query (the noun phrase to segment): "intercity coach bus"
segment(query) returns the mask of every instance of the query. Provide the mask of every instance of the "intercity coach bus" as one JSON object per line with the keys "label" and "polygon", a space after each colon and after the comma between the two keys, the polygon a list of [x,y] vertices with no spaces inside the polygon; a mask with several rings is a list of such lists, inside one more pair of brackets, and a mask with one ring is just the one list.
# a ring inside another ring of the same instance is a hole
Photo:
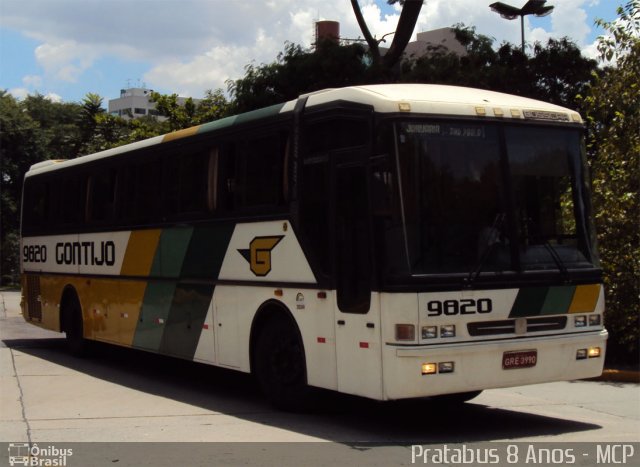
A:
{"label": "intercity coach bus", "polygon": [[34,165],[25,176],[22,217],[21,260],[24,319],[36,325],[65,333],[70,350],[80,354],[88,341],[100,341],[253,373],[267,396],[279,407],[295,407],[316,387],[382,400],[434,396],[458,402],[472,398],[484,389],[592,377],[602,372],[607,333],[603,326],[604,299],[590,207],[581,116],[572,110],[529,99],[477,89],[433,85],[399,84],[348,87],[306,94],[295,100],[68,161],[47,161]]}

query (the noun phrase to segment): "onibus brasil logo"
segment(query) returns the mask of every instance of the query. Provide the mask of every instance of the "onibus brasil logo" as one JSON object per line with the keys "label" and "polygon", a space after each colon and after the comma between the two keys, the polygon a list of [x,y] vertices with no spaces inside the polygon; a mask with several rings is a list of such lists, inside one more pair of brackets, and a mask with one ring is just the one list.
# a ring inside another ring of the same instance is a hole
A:
{"label": "onibus brasil logo", "polygon": [[236,250],[249,262],[251,271],[257,276],[262,277],[266,276],[271,270],[271,252],[282,239],[285,236],[266,236],[264,237],[256,237],[250,242],[249,249],[242,249]]}
{"label": "onibus brasil logo", "polygon": [[69,448],[58,448],[54,446],[39,447],[37,444],[30,445],[29,443],[9,443],[8,447],[9,463],[10,466],[36,466],[40,467],[49,466],[67,466],[67,458],[73,456],[73,449]]}

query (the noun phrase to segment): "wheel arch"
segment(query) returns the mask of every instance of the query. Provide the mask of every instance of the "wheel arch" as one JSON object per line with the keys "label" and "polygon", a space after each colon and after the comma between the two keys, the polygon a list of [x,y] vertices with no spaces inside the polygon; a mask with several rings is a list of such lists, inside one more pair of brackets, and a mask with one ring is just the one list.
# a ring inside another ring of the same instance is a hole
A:
{"label": "wheel arch", "polygon": [[69,321],[66,318],[66,314],[69,313],[69,304],[74,300],[76,301],[80,309],[81,314],[84,316],[82,310],[82,306],[76,289],[72,284],[67,284],[63,289],[61,296],[60,303],[59,323],[61,332],[65,332],[68,330],[66,328]]}
{"label": "wheel arch", "polygon": [[262,330],[269,321],[274,320],[285,320],[292,326],[302,347],[305,364],[305,381],[307,377],[306,366],[306,352],[303,339],[297,321],[287,306],[278,300],[270,299],[262,304],[258,309],[253,319],[250,332],[249,347],[250,370],[253,374],[255,367],[254,363],[255,357],[255,344]]}

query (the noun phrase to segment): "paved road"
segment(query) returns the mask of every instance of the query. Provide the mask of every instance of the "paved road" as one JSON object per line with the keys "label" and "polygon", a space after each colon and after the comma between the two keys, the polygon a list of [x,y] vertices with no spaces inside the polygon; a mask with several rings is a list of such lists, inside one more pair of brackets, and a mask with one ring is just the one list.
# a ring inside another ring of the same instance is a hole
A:
{"label": "paved road", "polygon": [[19,314],[18,292],[0,292],[0,442],[140,442],[252,442],[256,441],[287,442],[331,441],[349,446],[359,443],[478,443],[487,441],[640,442],[640,386],[636,384],[601,382],[564,382],[486,391],[472,402],[452,411],[444,411],[425,401],[381,403],[338,395],[327,395],[316,413],[294,414],[278,412],[267,404],[257,390],[250,376],[207,366],[114,347],[98,347],[90,359],[77,359],[66,354],[62,335],[39,329],[24,322]]}

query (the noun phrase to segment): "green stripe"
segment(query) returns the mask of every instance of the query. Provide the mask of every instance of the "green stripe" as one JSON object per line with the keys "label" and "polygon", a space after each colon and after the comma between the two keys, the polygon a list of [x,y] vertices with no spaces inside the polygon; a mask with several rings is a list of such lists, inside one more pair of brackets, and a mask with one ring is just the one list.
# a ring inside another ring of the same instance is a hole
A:
{"label": "green stripe", "polygon": [[557,314],[563,314],[567,313],[575,292],[575,286],[558,286],[556,287],[550,287],[546,298],[541,310],[540,314],[544,315]]}
{"label": "green stripe", "polygon": [[196,134],[200,134],[217,130],[233,126],[234,125],[245,123],[260,119],[271,117],[279,114],[285,103],[281,103],[264,108],[248,112],[234,116],[227,117],[211,122],[200,125]]}
{"label": "green stripe", "polygon": [[151,276],[156,277],[164,277],[175,278],[179,277],[181,271],[185,256],[193,231],[193,227],[186,227],[182,228],[176,228],[164,229],[162,232],[151,269]]}
{"label": "green stripe", "polygon": [[237,116],[237,120],[233,123],[235,124],[247,123],[254,120],[266,118],[273,116],[278,115],[285,104],[281,102],[281,104],[272,105],[272,106],[256,110],[241,114]]}
{"label": "green stripe", "polygon": [[514,318],[539,315],[545,301],[547,295],[548,289],[547,287],[534,287],[532,288],[523,288],[519,290],[509,315],[509,318]]}
{"label": "green stripe", "polygon": [[217,279],[234,229],[234,224],[225,224],[206,227],[200,227],[196,229],[191,237],[187,252],[182,266],[181,277],[186,278],[200,278]]}
{"label": "green stripe", "polygon": [[[168,319],[176,288],[176,282],[149,282],[146,288],[139,320],[137,324],[132,346],[140,348],[155,351],[159,350],[166,324]],[[164,323],[158,322],[159,319],[164,321]]]}
{"label": "green stripe", "polygon": [[160,347],[160,353],[191,359],[195,354],[214,289],[213,285],[187,284],[180,284],[176,289]]}
{"label": "green stripe", "polygon": [[235,122],[237,118],[236,116],[229,116],[231,117],[226,117],[215,121],[206,123],[201,125],[200,126],[197,133],[199,134],[208,132],[232,126]]}

